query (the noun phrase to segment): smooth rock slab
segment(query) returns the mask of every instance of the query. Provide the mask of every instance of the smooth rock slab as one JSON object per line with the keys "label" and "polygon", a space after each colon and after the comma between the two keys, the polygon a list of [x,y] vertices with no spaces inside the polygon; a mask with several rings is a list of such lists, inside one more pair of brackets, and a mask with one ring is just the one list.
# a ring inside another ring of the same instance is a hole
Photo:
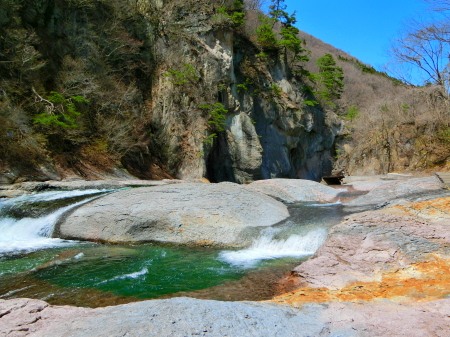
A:
{"label": "smooth rock slab", "polygon": [[94,336],[98,337],[135,336],[175,337],[194,336],[222,337],[226,336],[253,337],[305,337],[315,336],[340,337],[359,336],[363,337],[386,336],[396,336],[421,337],[433,336],[446,337],[450,328],[450,299],[421,303],[401,304],[390,301],[380,301],[365,303],[338,302],[317,304],[313,303],[305,304],[299,309],[272,303],[206,301],[187,298],[177,298],[168,300],[154,300],[96,309],[51,306],[42,301],[26,299],[0,300],[0,335],[15,337],[23,336],[38,337],[58,336],[77,337]]}
{"label": "smooth rock slab", "polygon": [[313,181],[300,179],[270,179],[257,181],[247,185],[247,188],[266,194],[284,202],[290,203],[299,202],[327,202],[334,201],[338,196],[341,191],[338,190]]}
{"label": "smooth rock slab", "polygon": [[[442,189],[441,184],[437,177],[433,176],[413,179],[387,183],[382,181],[373,182],[380,185],[369,188],[370,192],[343,204],[345,205],[343,206],[355,208],[354,212],[358,208],[365,209],[375,208],[378,209],[388,206],[392,206],[410,202],[415,202],[449,196],[450,192]],[[362,184],[355,184],[355,189],[363,190]]]}
{"label": "smooth rock slab", "polygon": [[118,243],[135,242],[160,242],[195,245],[230,246],[240,247],[249,245],[262,228],[273,225],[288,217],[289,213],[285,205],[267,196],[233,183],[223,183],[219,184],[177,184],[147,188],[147,187],[131,189],[110,194],[80,207],[63,217],[57,225],[54,236],[69,239],[101,241]]}

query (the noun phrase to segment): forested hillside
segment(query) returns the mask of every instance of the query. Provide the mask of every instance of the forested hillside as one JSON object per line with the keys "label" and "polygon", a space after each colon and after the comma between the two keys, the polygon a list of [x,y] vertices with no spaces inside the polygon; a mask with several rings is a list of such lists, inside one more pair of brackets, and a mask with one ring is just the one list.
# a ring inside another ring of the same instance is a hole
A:
{"label": "forested hillside", "polygon": [[0,3],[0,165],[2,182],[67,178],[75,175],[87,178],[124,174],[125,170],[140,178],[154,179],[169,178],[198,179],[205,177],[212,181],[244,182],[275,177],[318,179],[331,173],[333,167],[353,173],[382,173],[395,170],[423,169],[446,164],[449,157],[448,100],[433,86],[413,87],[379,72],[348,55],[298,30],[294,25],[301,26],[301,18],[289,13],[281,1],[273,1],[268,14],[263,15],[257,1],[238,1],[80,0],[5,0]]}
{"label": "forested hillside", "polygon": [[[307,33],[301,32],[299,36],[306,41],[306,45],[311,51],[311,60],[316,59],[325,53],[331,53],[337,61],[337,65],[343,69],[345,89],[341,98],[336,102],[338,115],[345,121],[345,128],[338,142],[335,169],[344,169],[350,174],[379,174],[396,171],[450,170],[450,115],[448,95],[442,86],[430,83],[424,86],[415,86],[390,76],[385,72],[380,72],[342,51],[315,38]],[[312,71],[317,70],[313,62],[308,62],[306,68]]]}
{"label": "forested hillside", "polygon": [[319,180],[322,175],[331,172],[334,152],[334,139],[340,128],[340,121],[332,114],[325,115],[319,106],[314,106],[312,92],[305,91],[300,62],[306,53],[292,23],[295,19],[279,8],[274,10],[269,19],[257,11],[247,12],[242,1],[124,1],[31,1],[9,0],[1,3],[1,70],[2,166],[5,178],[42,179],[75,174],[94,179],[99,171],[113,173],[121,166],[140,178],[162,178],[171,177],[195,179],[206,177],[213,181],[231,181],[242,182],[271,177],[299,177]]}

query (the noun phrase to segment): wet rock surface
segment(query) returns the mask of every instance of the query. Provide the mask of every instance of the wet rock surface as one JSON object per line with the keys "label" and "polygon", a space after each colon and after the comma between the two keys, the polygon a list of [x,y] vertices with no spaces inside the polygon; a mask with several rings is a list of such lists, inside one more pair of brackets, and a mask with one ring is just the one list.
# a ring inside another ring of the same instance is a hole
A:
{"label": "wet rock surface", "polygon": [[262,228],[273,225],[290,215],[285,205],[269,197],[233,183],[222,183],[220,184],[180,184],[148,188],[139,188],[113,193],[82,206],[65,216],[57,226],[55,236],[63,238],[115,242],[160,242],[195,245],[224,246],[247,246]]}

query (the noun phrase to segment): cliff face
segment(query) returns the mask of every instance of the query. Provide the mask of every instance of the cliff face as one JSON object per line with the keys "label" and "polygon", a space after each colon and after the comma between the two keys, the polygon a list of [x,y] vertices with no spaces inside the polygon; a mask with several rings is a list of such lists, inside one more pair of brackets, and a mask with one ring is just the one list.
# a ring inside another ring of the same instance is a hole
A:
{"label": "cliff face", "polygon": [[[341,129],[341,121],[332,113],[325,114],[321,108],[306,105],[301,78],[291,73],[287,55],[281,50],[262,57],[252,37],[249,20],[244,26],[235,25],[229,18],[217,14],[219,3],[196,1],[119,1],[112,3],[83,1],[41,1],[29,2],[10,14],[16,21],[4,21],[2,28],[8,35],[23,29],[37,38],[29,45],[39,54],[35,61],[43,61],[38,69],[27,71],[19,86],[12,71],[2,85],[8,87],[1,101],[5,118],[9,118],[16,104],[28,96],[33,98],[20,113],[24,121],[13,125],[27,137],[36,138],[40,134],[46,135],[46,143],[36,145],[42,155],[27,166],[28,171],[39,171],[37,162],[53,163],[56,167],[95,177],[97,171],[107,171],[120,162],[131,173],[142,178],[175,177],[185,179],[207,178],[212,181],[230,181],[242,183],[254,180],[278,177],[303,178],[318,180],[331,171],[335,137]],[[36,115],[47,108],[46,95],[53,90],[66,97],[83,96],[88,102],[75,105],[82,113],[80,128],[63,132],[55,127],[31,123]],[[2,163],[3,170],[14,166],[14,160],[6,158]],[[27,170],[16,170],[16,176]],[[11,90],[21,86],[21,92]]]}
{"label": "cliff face", "polygon": [[[320,179],[322,175],[330,171],[334,139],[340,125],[338,121],[328,122],[322,110],[307,107],[303,104],[302,83],[291,76],[286,65],[278,56],[263,63],[255,55],[259,52],[248,39],[236,32],[225,29],[216,29],[210,25],[208,16],[204,21],[195,16],[196,32],[187,30],[168,41],[158,41],[157,54],[165,62],[159,68],[153,89],[152,122],[159,126],[158,131],[161,146],[167,145],[165,157],[175,154],[180,166],[176,174],[183,178],[187,177],[194,178],[205,176],[213,181],[231,181],[240,182],[277,177]],[[206,122],[208,116],[197,107],[202,104],[212,105],[219,102],[226,108],[225,131],[218,133],[211,143],[205,140],[213,132]],[[175,58],[178,64],[189,64],[193,66],[199,79],[182,85],[174,84],[164,76],[164,70],[173,65]],[[238,85],[244,83],[249,78],[252,84],[242,90]],[[270,92],[273,86],[280,88],[279,92]],[[261,93],[255,94],[256,89]]]}

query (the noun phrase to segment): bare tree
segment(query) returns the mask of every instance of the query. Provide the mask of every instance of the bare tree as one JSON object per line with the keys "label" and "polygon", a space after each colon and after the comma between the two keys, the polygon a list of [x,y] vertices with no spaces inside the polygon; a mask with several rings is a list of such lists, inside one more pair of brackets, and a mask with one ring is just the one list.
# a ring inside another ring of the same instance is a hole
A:
{"label": "bare tree", "polygon": [[245,7],[248,10],[264,11],[265,6],[267,1],[265,0],[246,0],[244,1]]}
{"label": "bare tree", "polygon": [[[438,13],[427,17],[426,21],[414,20],[409,23],[402,34],[393,42],[390,51],[392,61],[388,66],[389,71],[400,77],[407,82],[417,84],[430,84],[438,86],[444,89],[443,91],[448,95],[450,87],[450,20],[448,16],[450,12],[450,0],[422,0],[431,5],[430,10]],[[419,83],[419,76],[423,82]]]}
{"label": "bare tree", "polygon": [[413,28],[395,40],[390,51],[393,62],[402,66],[411,71],[411,66],[426,76],[422,79],[426,82],[447,87],[449,80],[448,67],[450,51],[450,25],[446,23],[441,24],[437,23],[433,23],[425,26],[413,25]]}
{"label": "bare tree", "polygon": [[431,4],[431,9],[438,12],[447,11],[450,9],[450,0],[423,0],[426,2]]}
{"label": "bare tree", "polygon": [[423,23],[416,21],[411,22],[408,29],[398,38],[393,43],[390,52],[392,61],[390,65],[391,71],[394,66],[399,66],[403,73],[402,79],[410,83],[406,78],[405,73],[413,73],[421,76],[424,84],[428,83],[442,87],[447,95],[450,88],[450,74],[449,70],[450,56],[450,22],[447,20],[442,20],[429,23]]}

